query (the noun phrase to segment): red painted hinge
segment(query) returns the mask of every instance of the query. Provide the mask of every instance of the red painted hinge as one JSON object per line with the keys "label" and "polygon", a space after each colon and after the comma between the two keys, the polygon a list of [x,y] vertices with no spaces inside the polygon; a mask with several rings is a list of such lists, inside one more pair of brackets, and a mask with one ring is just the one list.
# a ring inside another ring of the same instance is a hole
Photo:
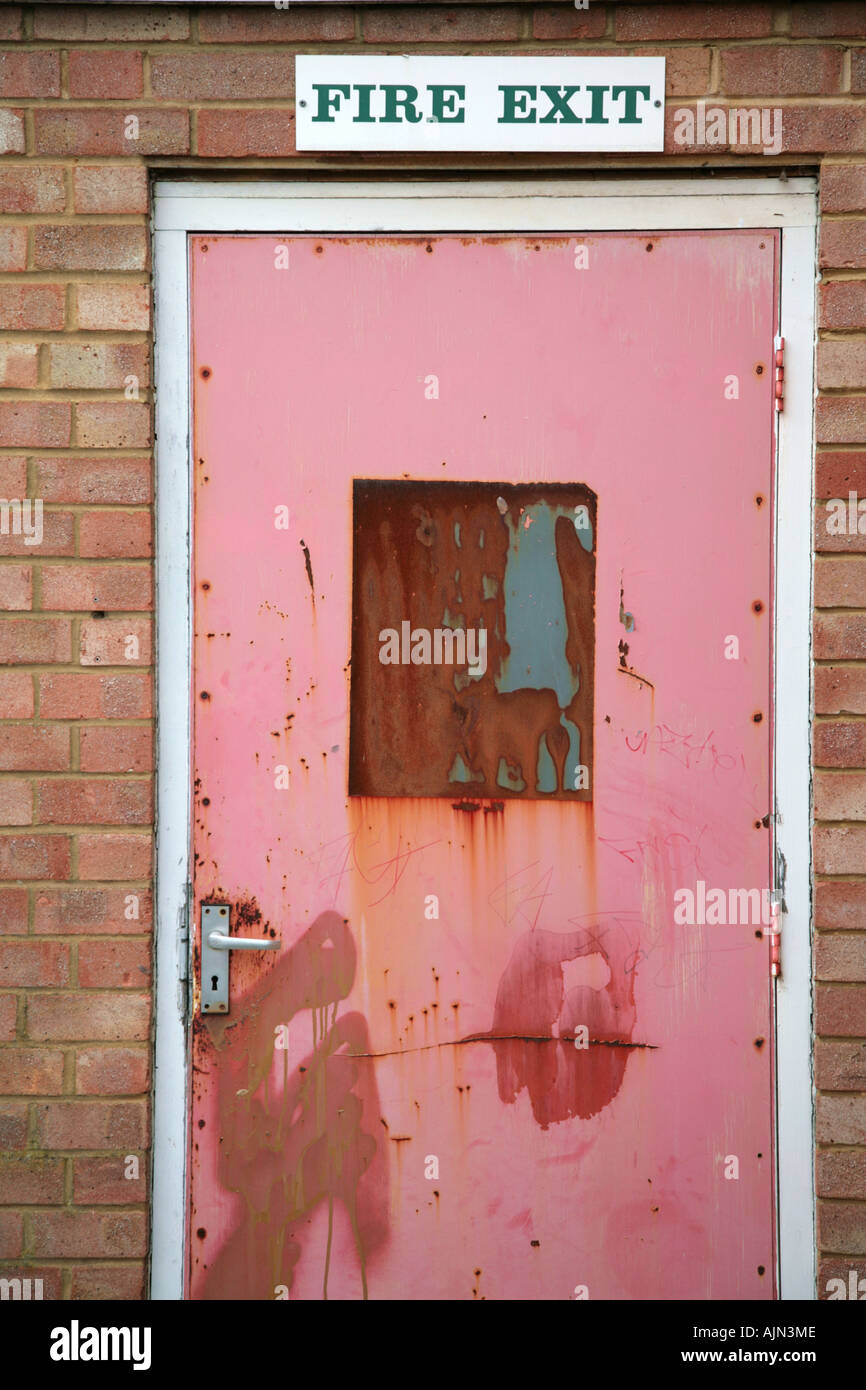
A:
{"label": "red painted hinge", "polygon": [[775,380],[774,384],[775,402],[775,407],[778,412],[783,409],[784,383],[784,353],[785,341],[783,337],[777,336],[775,340]]}

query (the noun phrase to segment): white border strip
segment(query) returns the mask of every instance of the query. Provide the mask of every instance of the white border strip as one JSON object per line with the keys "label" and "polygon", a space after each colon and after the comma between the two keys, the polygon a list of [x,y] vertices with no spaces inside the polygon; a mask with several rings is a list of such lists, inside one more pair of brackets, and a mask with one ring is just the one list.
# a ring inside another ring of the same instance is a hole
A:
{"label": "white border strip", "polygon": [[810,907],[811,517],[816,192],[814,179],[694,179],[405,181],[233,182],[159,180],[155,185],[154,260],[156,282],[158,759],[156,943],[157,959],[155,1106],[151,1298],[180,1299],[184,1292],[186,1213],[186,1030],[183,1008],[189,949],[185,940],[190,836],[190,586],[188,232],[204,232],[555,231],[720,229],[756,226],[782,228],[781,332],[786,339],[786,401],[781,417],[777,491],[775,733],[777,843],[787,862],[782,978],[777,988],[779,1285],[782,1299],[815,1298],[814,1110],[812,1072]]}

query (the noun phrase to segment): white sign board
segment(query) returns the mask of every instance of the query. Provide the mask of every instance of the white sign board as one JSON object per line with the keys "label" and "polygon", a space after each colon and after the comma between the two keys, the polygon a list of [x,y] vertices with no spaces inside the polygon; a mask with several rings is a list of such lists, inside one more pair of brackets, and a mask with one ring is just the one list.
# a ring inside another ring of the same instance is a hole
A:
{"label": "white sign board", "polygon": [[296,146],[299,151],[357,151],[660,152],[664,147],[664,57],[477,57],[374,55],[297,55],[296,60]]}

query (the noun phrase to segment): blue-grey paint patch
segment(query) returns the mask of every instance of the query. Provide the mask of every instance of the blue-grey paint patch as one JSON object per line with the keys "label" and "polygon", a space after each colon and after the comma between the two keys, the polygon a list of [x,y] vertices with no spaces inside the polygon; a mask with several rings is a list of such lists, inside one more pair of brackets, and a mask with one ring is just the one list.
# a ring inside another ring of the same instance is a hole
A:
{"label": "blue-grey paint patch", "polygon": [[466,764],[461,755],[457,752],[448,775],[449,781],[457,783],[466,784],[484,780],[483,773],[473,774]]}
{"label": "blue-grey paint patch", "polygon": [[442,626],[453,630],[465,628],[465,619],[462,614],[452,615],[447,607],[443,613],[443,617]]}
{"label": "blue-grey paint patch", "polygon": [[495,599],[499,591],[499,584],[497,579],[493,576],[482,574],[482,599],[489,600]]}
{"label": "blue-grey paint patch", "polygon": [[497,785],[506,790],[521,792],[526,789],[526,783],[520,774],[520,770],[512,768],[504,757],[500,757],[497,775]]}
{"label": "blue-grey paint patch", "polygon": [[584,504],[574,508],[574,524],[577,535],[584,550],[591,552],[593,548],[593,531],[592,522],[587,508]]}
{"label": "blue-grey paint patch", "polygon": [[497,690],[502,693],[528,689],[554,689],[560,708],[566,708],[580,688],[580,677],[570,667],[565,654],[568,631],[561,577],[556,559],[555,526],[558,516],[572,517],[569,510],[542,502],[524,509],[514,522],[509,512],[503,517],[511,535],[504,577],[506,632],[511,655],[494,677]]}
{"label": "blue-grey paint patch", "polygon": [[580,764],[580,732],[576,725],[563,714],[560,717],[560,724],[567,730],[569,737],[569,750],[565,760],[564,775],[564,790],[577,790],[577,775]]}
{"label": "blue-grey paint patch", "polygon": [[542,735],[539,744],[536,790],[545,793],[555,793],[557,789],[557,776],[556,767],[547,746],[546,736]]}
{"label": "blue-grey paint patch", "polygon": [[454,537],[457,548],[462,548],[461,535],[461,524],[457,521],[454,525]]}

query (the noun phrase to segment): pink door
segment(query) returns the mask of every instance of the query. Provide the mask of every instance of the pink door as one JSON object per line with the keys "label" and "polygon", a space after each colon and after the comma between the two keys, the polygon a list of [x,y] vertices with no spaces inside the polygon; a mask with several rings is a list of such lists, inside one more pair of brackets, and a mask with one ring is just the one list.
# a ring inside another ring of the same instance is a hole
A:
{"label": "pink door", "polygon": [[[198,1299],[742,1299],[774,1296],[773,1032],[766,927],[770,879],[773,386],[779,235],[754,231],[578,235],[193,237],[195,902],[210,954],[198,967],[192,1077],[189,1294]],[[214,921],[224,934],[279,942],[279,950],[209,950]]]}

